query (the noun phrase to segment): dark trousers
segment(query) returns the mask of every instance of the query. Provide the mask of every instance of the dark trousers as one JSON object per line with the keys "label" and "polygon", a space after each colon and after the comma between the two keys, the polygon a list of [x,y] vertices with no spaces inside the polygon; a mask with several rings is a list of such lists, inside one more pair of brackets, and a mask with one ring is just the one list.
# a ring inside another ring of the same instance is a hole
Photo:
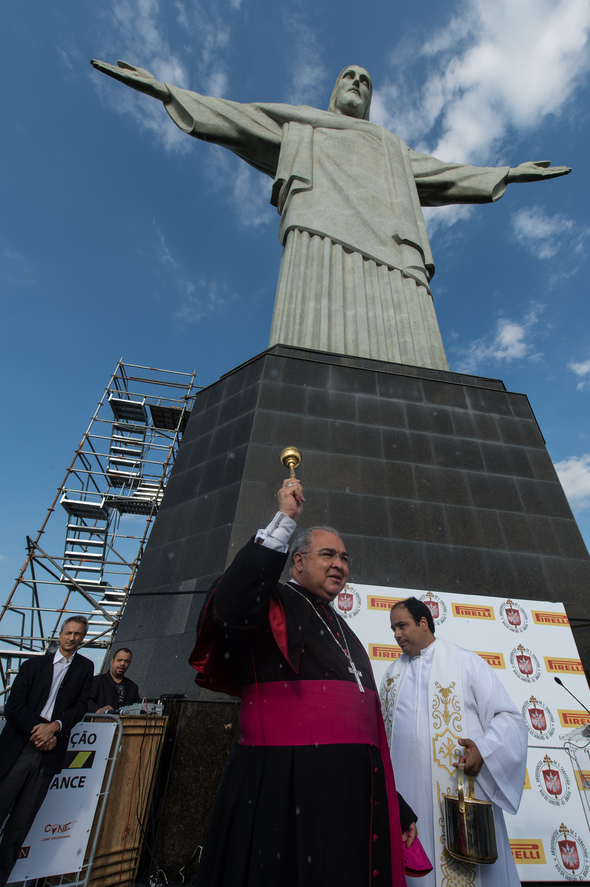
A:
{"label": "dark trousers", "polygon": [[10,772],[0,782],[0,825],[9,813],[0,845],[0,887],[4,887],[9,878],[23,843],[48,790],[52,776],[43,772],[43,755],[31,742],[27,742]]}

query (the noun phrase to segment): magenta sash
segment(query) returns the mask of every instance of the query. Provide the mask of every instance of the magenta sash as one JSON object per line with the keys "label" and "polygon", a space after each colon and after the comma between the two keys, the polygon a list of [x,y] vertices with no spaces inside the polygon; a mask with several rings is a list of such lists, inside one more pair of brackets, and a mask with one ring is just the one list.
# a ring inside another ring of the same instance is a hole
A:
{"label": "magenta sash", "polygon": [[375,691],[367,690],[362,694],[356,683],[343,681],[290,681],[262,683],[243,687],[240,720],[242,736],[238,742],[243,745],[262,746],[292,746],[347,743],[374,745],[381,749],[379,725],[380,717],[379,701]]}
{"label": "magenta sash", "polygon": [[241,736],[239,743],[246,746],[292,746],[342,744],[363,744],[375,746],[381,752],[389,811],[391,859],[393,884],[400,887],[405,883],[403,868],[416,877],[425,874],[432,869],[418,839],[409,851],[402,843],[402,853],[399,852],[401,837],[397,797],[391,761],[377,693],[367,689],[361,694],[356,683],[343,681],[292,681],[288,682],[269,682],[243,687],[240,715]]}

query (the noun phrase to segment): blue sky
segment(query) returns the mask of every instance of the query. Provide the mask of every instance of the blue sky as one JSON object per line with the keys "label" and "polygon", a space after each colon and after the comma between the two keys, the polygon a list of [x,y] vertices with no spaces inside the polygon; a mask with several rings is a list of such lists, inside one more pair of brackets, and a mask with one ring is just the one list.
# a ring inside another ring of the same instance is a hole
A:
{"label": "blue sky", "polygon": [[117,84],[90,68],[91,56],[113,63],[119,58],[152,70],[159,79],[238,101],[281,101],[327,107],[334,81],[342,66],[357,62],[370,70],[375,88],[371,120],[392,129],[413,147],[444,159],[498,166],[542,159],[573,167],[571,176],[539,184],[513,185],[495,206],[430,210],[427,218],[437,270],[433,283],[435,305],[451,368],[502,379],[509,390],[527,393],[586,540],[590,545],[590,309],[588,298],[590,105],[588,101],[590,4],[585,0],[466,0],[364,3],[266,0],[101,0],[100,4],[74,0],[5,0],[2,6],[2,66],[5,115],[2,130],[0,280],[3,299],[3,510],[0,540],[1,600],[5,599],[24,558],[25,536],[36,532],[118,360],[189,372],[196,368],[198,384],[205,385],[267,347],[280,252],[276,211],[269,205],[270,181],[223,149],[193,140],[176,129],[159,103]]}

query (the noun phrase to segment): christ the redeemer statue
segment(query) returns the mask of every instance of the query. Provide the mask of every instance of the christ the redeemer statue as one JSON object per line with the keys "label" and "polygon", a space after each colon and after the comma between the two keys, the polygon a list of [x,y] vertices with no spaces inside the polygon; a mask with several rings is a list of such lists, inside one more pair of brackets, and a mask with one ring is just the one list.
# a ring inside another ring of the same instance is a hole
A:
{"label": "christ the redeemer statue", "polygon": [[158,82],[149,72],[120,61],[117,66],[93,60],[94,67],[123,83],[162,101],[175,124],[189,135],[226,147],[258,170],[274,178],[271,201],[281,216],[279,235],[283,248],[269,346],[279,343],[425,367],[448,369],[429,284],[434,266],[421,206],[494,202],[502,196],[508,183],[537,181],[570,173],[567,167],[550,167],[548,161],[522,163],[519,167],[485,168],[448,162],[414,151],[393,133],[368,121],[373,83],[365,68],[354,65],[345,68],[337,79],[328,110],[284,104],[245,104],[206,96]]}

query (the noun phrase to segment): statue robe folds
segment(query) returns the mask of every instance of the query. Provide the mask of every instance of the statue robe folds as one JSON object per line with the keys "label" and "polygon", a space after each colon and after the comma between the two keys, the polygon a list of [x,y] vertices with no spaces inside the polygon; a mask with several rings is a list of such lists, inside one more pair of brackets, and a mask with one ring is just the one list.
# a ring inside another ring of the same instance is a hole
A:
{"label": "statue robe folds", "polygon": [[274,178],[271,201],[281,216],[279,239],[284,246],[269,345],[278,343],[439,369],[448,368],[429,287],[434,267],[421,206],[492,202],[504,195],[508,168],[484,168],[445,162],[414,151],[392,133],[370,122],[309,107],[278,104],[245,104],[203,96],[166,84],[173,99],[165,106],[173,121],[186,133],[229,149],[258,170]]}

